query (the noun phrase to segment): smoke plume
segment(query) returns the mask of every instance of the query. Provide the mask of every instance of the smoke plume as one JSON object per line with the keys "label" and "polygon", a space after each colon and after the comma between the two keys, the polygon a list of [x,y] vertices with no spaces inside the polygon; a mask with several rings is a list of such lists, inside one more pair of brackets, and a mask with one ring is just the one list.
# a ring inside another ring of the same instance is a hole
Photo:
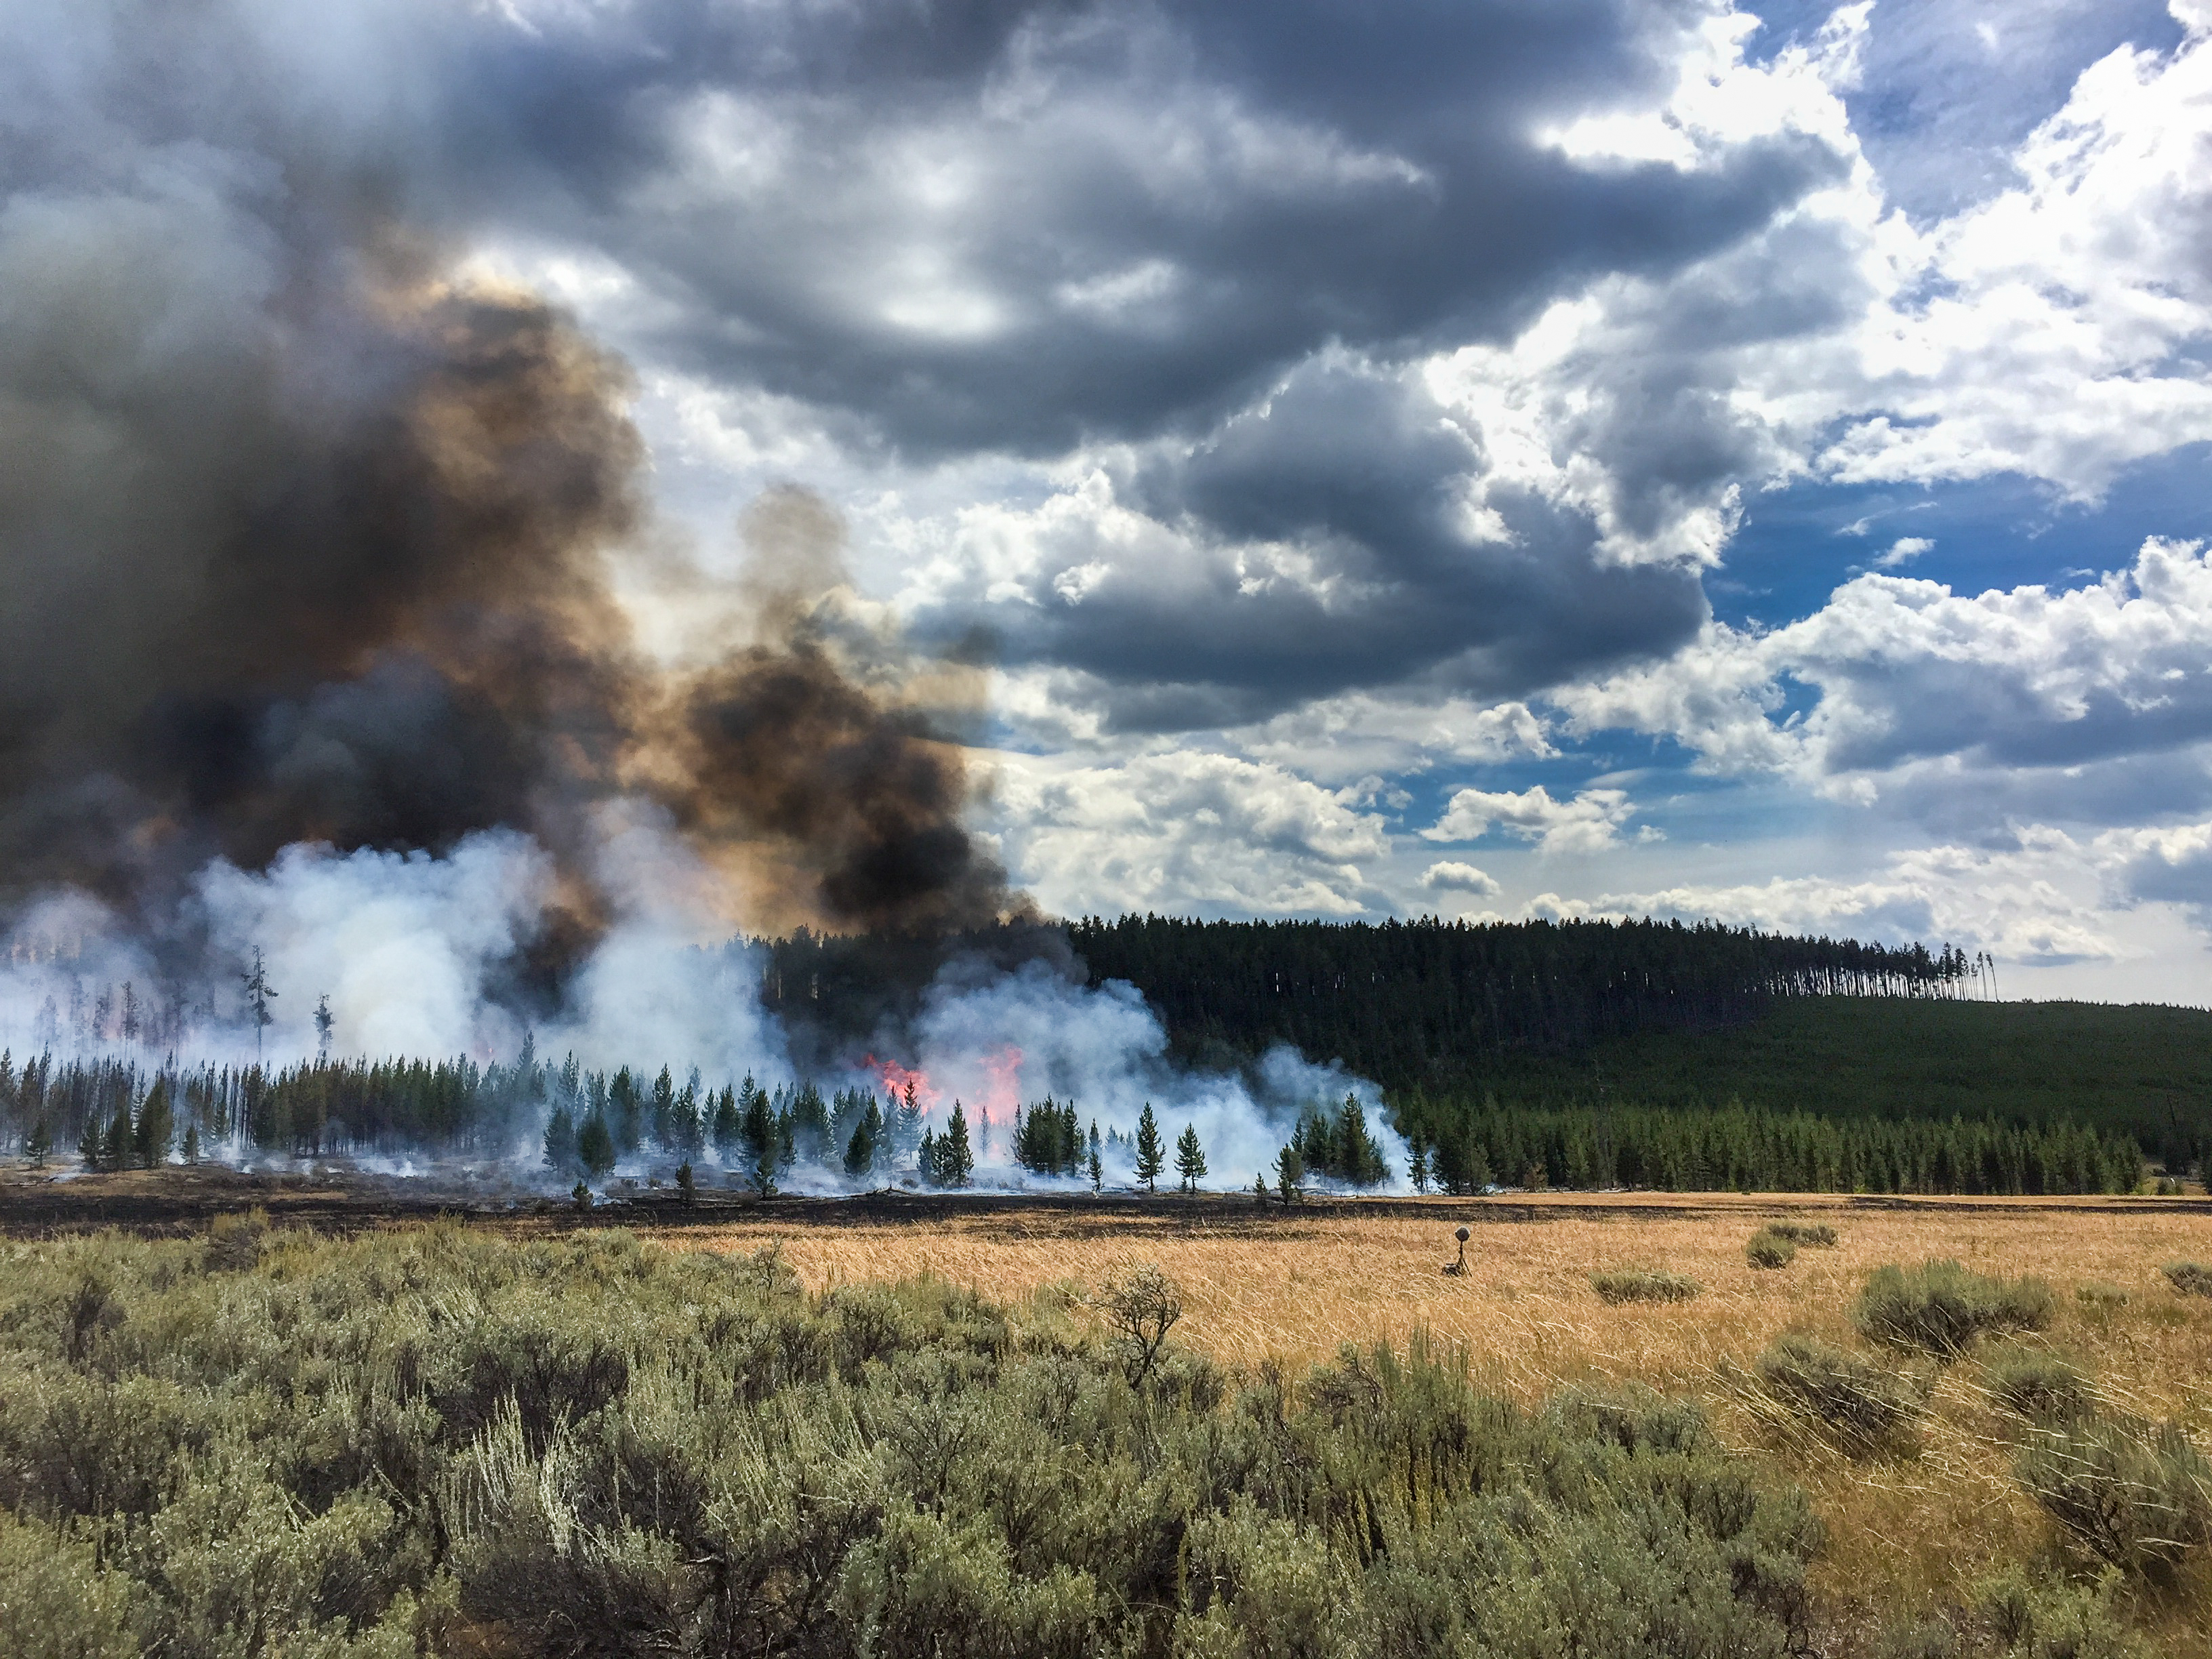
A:
{"label": "smoke plume", "polygon": [[749,514],[747,576],[720,598],[731,636],[703,658],[672,663],[641,647],[613,586],[612,562],[654,533],[641,484],[643,447],[623,411],[628,371],[537,297],[465,286],[383,251],[337,275],[295,270],[252,308],[177,319],[178,295],[147,283],[54,281],[67,248],[106,269],[155,227],[26,222],[15,212],[0,240],[0,285],[28,269],[49,276],[0,319],[0,444],[21,459],[0,498],[0,568],[13,599],[0,632],[0,886],[15,899],[66,885],[157,924],[212,858],[256,869],[300,842],[388,854],[448,851],[480,831],[526,830],[556,862],[546,921],[528,941],[547,972],[570,966],[611,916],[592,854],[597,813],[618,799],[653,801],[708,863],[742,874],[756,923],[931,929],[972,924],[1020,906],[961,826],[970,791],[960,750],[915,691],[946,678],[905,659],[895,636],[838,627],[837,524],[822,506],[793,490]]}

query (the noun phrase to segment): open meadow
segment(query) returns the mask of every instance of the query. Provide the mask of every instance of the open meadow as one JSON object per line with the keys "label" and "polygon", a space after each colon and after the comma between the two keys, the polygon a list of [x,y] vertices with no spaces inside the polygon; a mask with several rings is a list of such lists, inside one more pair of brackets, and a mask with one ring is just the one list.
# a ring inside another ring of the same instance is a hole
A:
{"label": "open meadow", "polygon": [[[2184,1426],[2200,1445],[2212,1444],[2212,1298],[2178,1293],[2160,1271],[2167,1262],[2212,1260],[2212,1203],[2139,1199],[1978,1200],[1638,1194],[1513,1196],[1417,1204],[1389,1200],[1261,1211],[1248,1198],[1091,1216],[1079,1205],[792,1224],[769,1212],[736,1224],[671,1230],[659,1236],[675,1249],[745,1251],[775,1243],[811,1290],[929,1274],[1001,1299],[1076,1295],[1149,1262],[1180,1286],[1187,1308],[1175,1339],[1228,1364],[1299,1371],[1349,1344],[1405,1346],[1416,1332],[1464,1357],[1480,1385],[1534,1406],[1564,1385],[1638,1382],[1701,1401],[1725,1440],[1803,1483],[1829,1530],[1811,1575],[1838,1629],[1961,1602],[2008,1563],[2056,1571],[2052,1524],[2011,1474],[2021,1421],[1994,1401],[1977,1363],[1904,1362],[1929,1395],[1927,1430],[1915,1455],[1855,1456],[1779,1408],[1753,1376],[1758,1357],[1782,1333],[1798,1328],[1853,1347],[1852,1301],[1875,1267],[1952,1257],[1985,1274],[2045,1278],[2058,1293],[2050,1328],[2019,1340],[2077,1363],[2112,1407]],[[2202,1563],[2184,1591],[2142,1610],[2175,1654],[2212,1653],[2212,1597]],[[1619,1267],[1670,1268],[1698,1282],[1692,1299],[1609,1305],[1592,1289],[1592,1272]],[[1757,1270],[1745,1258],[1748,1235],[1778,1216],[1833,1226],[1834,1247],[1802,1249],[1785,1269]],[[1463,1275],[1443,1274],[1462,1220],[1471,1231]]]}
{"label": "open meadow", "polygon": [[2199,1196],[2016,1200],[1591,1194],[1256,1204],[1250,1198],[873,1194],[842,1200],[641,1189],[586,1212],[542,1200],[408,1188],[175,1170],[5,1186],[0,1240],[0,1607],[26,1659],[315,1654],[321,1659],[784,1654],[1480,1655],[1487,1659],[1694,1654],[1778,1659],[2193,1659],[2212,1649],[2212,1203]]}

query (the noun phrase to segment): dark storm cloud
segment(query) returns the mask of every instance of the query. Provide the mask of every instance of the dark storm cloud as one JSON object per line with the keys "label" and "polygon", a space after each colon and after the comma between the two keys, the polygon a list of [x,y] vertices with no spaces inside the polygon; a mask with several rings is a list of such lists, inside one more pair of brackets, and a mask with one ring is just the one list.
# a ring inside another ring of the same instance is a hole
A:
{"label": "dark storm cloud", "polygon": [[[1651,93],[1704,8],[1573,0],[1559,5],[955,9],[924,32],[764,12],[746,27],[671,48],[664,73],[589,83],[557,33],[500,59],[559,86],[558,119],[510,126],[506,155],[541,186],[519,229],[576,236],[612,250],[671,311],[651,328],[655,356],[861,415],[890,442],[922,455],[978,447],[1051,454],[1087,437],[1139,437],[1219,418],[1325,342],[1395,353],[1508,334],[1551,297],[1598,272],[1667,270],[1745,234],[1842,164],[1802,138],[1742,144],[1694,172],[1654,165],[1583,167],[1536,141],[1540,127]],[[648,33],[676,14],[631,14]]]}
{"label": "dark storm cloud", "polygon": [[[1507,698],[1626,659],[1662,653],[1691,638],[1707,613],[1696,574],[1674,566],[1622,567],[1601,560],[1589,519],[1523,492],[1499,491],[1510,540],[1473,538],[1461,497],[1467,479],[1483,467],[1479,448],[1418,386],[1346,362],[1300,369],[1264,406],[1234,418],[1193,452],[1152,460],[1126,482],[1126,495],[1162,527],[1151,550],[1069,545],[1044,564],[1020,597],[987,610],[1003,661],[1059,663],[1099,677],[1112,722],[1125,728],[1164,730],[1242,723],[1351,688],[1411,682]],[[1095,571],[1071,586],[1067,571]]]}
{"label": "dark storm cloud", "polygon": [[1693,171],[1660,165],[1582,167],[1537,141],[1540,128],[1652,96],[1711,8],[1688,0],[1560,0],[1555,4],[1006,4],[714,5],[654,0],[609,8],[455,8],[418,0],[365,0],[307,19],[285,9],[199,0],[155,8],[113,0],[12,77],[35,172],[113,165],[118,123],[137,146],[212,143],[268,161],[289,214],[332,212],[326,181],[346,175],[418,229],[465,239],[489,233],[605,251],[644,287],[638,337],[656,359],[854,413],[884,439],[921,455],[982,447],[1047,455],[1087,436],[1139,437],[1218,419],[1325,342],[1391,353],[1505,336],[1551,297],[1599,272],[1668,270],[1747,233],[1843,163],[1812,140],[1784,137],[1734,146]]}
{"label": "dark storm cloud", "polygon": [[[55,822],[109,824],[84,842],[134,859],[165,814],[251,859],[297,834],[411,845],[484,822],[542,822],[549,754],[590,798],[625,763],[643,707],[593,563],[639,522],[636,436],[619,416],[622,368],[537,299],[443,291],[458,255],[488,242],[605,256],[633,285],[612,320],[658,366],[795,397],[906,454],[1058,453],[1089,437],[1136,442],[1124,489],[1164,530],[1157,559],[1107,557],[1071,592],[1045,571],[1024,605],[960,604],[926,620],[947,638],[988,628],[1010,661],[1063,665],[1100,678],[1121,725],[1171,728],[1251,718],[1350,687],[1413,680],[1504,696],[1679,644],[1705,613],[1693,574],[1607,562],[1585,513],[1496,488],[1505,538],[1472,537],[1459,498],[1484,458],[1392,365],[1407,355],[1510,333],[1551,300],[1605,272],[1665,274],[1749,236],[1843,163],[1813,139],[1785,136],[1718,149],[1698,167],[1573,163],[1537,135],[1580,116],[1650,103],[1711,8],[1682,0],[1395,5],[630,4],[587,8],[375,0],[319,9],[235,0],[0,9],[0,418],[12,450],[0,502],[9,580],[7,759],[40,782],[9,821],[19,861],[67,844]],[[798,836],[845,824],[861,866],[896,874],[904,807],[795,814],[758,759],[719,750],[761,728],[723,707],[695,719],[654,714],[651,742],[761,792],[761,811],[719,800],[693,819]],[[1618,424],[1648,434],[1622,498],[1628,529],[1657,523],[1739,456],[1722,411],[1692,385],[1620,388]],[[713,695],[798,702],[849,757],[931,739],[904,708],[818,683],[805,638],[775,665],[731,663]],[[962,781],[947,757],[904,750],[930,825],[957,811]],[[941,848],[914,855],[962,894],[996,876]]]}

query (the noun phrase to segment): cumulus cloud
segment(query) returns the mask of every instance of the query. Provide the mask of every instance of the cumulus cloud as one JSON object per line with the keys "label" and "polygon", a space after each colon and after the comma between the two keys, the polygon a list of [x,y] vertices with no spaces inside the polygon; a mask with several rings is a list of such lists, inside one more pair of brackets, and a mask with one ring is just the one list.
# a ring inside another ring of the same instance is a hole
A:
{"label": "cumulus cloud", "polygon": [[1624,790],[1605,787],[1585,789],[1566,800],[1557,800],[1540,784],[1521,793],[1494,793],[1468,787],[1454,793],[1437,823],[1419,832],[1425,839],[1439,842],[1469,842],[1480,839],[1495,827],[1535,845],[1543,854],[1588,854],[1603,851],[1619,843],[1620,828],[1636,811]]}
{"label": "cumulus cloud", "polygon": [[1210,914],[1316,914],[1351,917],[1389,909],[1389,902],[1363,872],[1389,847],[1382,820],[1357,805],[1357,790],[1335,793],[1277,768],[1219,754],[1188,750],[1144,754],[1101,763],[1002,757],[998,803],[1007,853],[1029,875],[1041,902],[1069,915],[1157,908]]}
{"label": "cumulus cloud", "polygon": [[[2032,585],[1966,596],[1932,581],[1869,574],[1846,583],[1812,617],[1762,634],[1711,624],[1696,645],[1669,662],[1557,693],[1574,731],[1622,728],[1668,734],[1692,748],[1716,771],[1781,770],[1857,799],[1887,792],[1935,804],[1963,793],[1997,823],[1988,791],[2036,792],[2031,816],[2093,821],[2192,806],[2203,799],[2204,765],[2193,751],[2212,740],[2212,681],[2203,642],[2212,635],[2212,572],[2204,545],[2150,538],[2129,567],[2071,590]],[[1811,694],[1811,707],[1789,708],[1793,688]]]}
{"label": "cumulus cloud", "polygon": [[1780,932],[1859,938],[1895,944],[1946,941],[2017,962],[2049,965],[2112,959],[2124,954],[2100,905],[2100,857],[2056,830],[2038,830],[1999,851],[1946,844],[1893,854],[1878,875],[1857,880],[1819,876],[1771,878],[1765,883],[1729,885],[1692,884],[1581,900],[1546,893],[1530,902],[1530,913],[1557,917],[1610,915],[1717,921]]}
{"label": "cumulus cloud", "polygon": [[1899,538],[1885,551],[1877,556],[1874,562],[1878,568],[1886,570],[1898,568],[1911,562],[1932,549],[1935,544],[1930,538],[1913,537]]}
{"label": "cumulus cloud", "polygon": [[1420,887],[1431,893],[1466,893],[1486,897],[1497,896],[1501,890],[1499,883],[1483,870],[1464,862],[1446,860],[1431,864],[1420,878]]}

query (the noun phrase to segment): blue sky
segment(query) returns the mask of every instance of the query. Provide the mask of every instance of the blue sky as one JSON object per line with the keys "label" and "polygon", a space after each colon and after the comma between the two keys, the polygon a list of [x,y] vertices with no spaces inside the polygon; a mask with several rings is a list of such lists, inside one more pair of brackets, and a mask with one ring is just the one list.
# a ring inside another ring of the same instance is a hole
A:
{"label": "blue sky", "polygon": [[513,284],[552,299],[632,365],[658,516],[632,591],[644,637],[679,635],[648,574],[673,562],[725,575],[743,563],[742,514],[765,490],[810,490],[842,520],[854,611],[989,664],[973,822],[1048,909],[1292,915],[1671,914],[1988,950],[2013,994],[2212,1000],[2212,7],[2204,0],[1887,0],[1843,6],[1634,0],[1498,3],[1089,4],[351,0],[306,23],[278,4],[204,4],[196,38],[254,66],[250,93],[196,96],[193,63],[96,123],[76,105],[143,12],[118,0],[64,33],[17,11],[11,103],[78,174],[135,122],[137,160],[100,188],[210,199],[258,225],[308,175],[300,155],[362,156],[453,282]]}

